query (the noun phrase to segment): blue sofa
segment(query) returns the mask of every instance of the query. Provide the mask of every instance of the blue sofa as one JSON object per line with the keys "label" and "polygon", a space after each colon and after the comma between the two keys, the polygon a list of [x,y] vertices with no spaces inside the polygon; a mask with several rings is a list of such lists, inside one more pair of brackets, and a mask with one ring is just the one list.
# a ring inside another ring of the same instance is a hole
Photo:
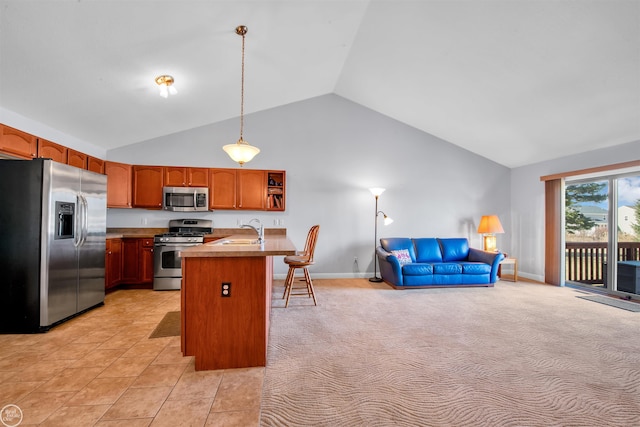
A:
{"label": "blue sofa", "polygon": [[469,247],[467,238],[383,238],[375,251],[379,262],[381,276],[384,281],[395,288],[445,287],[454,286],[492,286],[497,280],[498,266],[505,256],[499,252],[489,252]]}

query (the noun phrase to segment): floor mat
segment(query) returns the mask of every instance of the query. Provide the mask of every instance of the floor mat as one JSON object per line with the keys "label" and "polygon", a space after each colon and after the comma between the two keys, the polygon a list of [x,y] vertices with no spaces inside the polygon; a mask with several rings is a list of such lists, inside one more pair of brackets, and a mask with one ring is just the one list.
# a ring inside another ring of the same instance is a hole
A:
{"label": "floor mat", "polygon": [[640,312],[640,304],[632,302],[614,298],[604,296],[596,295],[591,295],[589,296],[578,296],[578,298],[584,299],[595,302],[615,307],[634,312]]}
{"label": "floor mat", "polygon": [[180,311],[174,311],[172,312],[168,312],[161,321],[149,337],[150,338],[154,338],[175,336],[179,336],[181,331],[180,326]]}

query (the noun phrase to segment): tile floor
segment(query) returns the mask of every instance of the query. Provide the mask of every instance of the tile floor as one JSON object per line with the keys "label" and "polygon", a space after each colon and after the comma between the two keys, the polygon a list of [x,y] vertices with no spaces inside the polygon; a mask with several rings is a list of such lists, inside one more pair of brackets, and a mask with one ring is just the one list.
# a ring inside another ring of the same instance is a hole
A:
{"label": "tile floor", "polygon": [[60,325],[45,334],[21,335],[0,335],[0,409],[10,404],[18,406],[24,415],[20,425],[62,426],[259,426],[264,368],[253,368],[195,372],[193,357],[181,357],[180,337],[147,338],[167,312],[180,310],[180,291],[155,292],[151,290],[118,290],[106,296],[105,305]]}

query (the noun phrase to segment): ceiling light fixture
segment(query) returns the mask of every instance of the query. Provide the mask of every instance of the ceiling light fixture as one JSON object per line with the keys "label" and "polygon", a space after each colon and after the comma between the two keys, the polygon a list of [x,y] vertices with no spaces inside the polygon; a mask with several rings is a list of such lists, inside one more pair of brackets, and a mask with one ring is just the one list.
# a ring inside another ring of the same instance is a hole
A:
{"label": "ceiling light fixture", "polygon": [[177,91],[173,85],[174,81],[173,77],[169,75],[163,75],[156,77],[155,82],[159,85],[160,93],[160,97],[167,98],[169,94],[173,95],[177,94]]}
{"label": "ceiling light fixture", "polygon": [[242,36],[242,40],[241,85],[241,98],[240,121],[240,137],[237,143],[223,146],[223,150],[230,156],[232,160],[243,166],[243,164],[252,160],[260,151],[257,147],[252,146],[243,139],[243,127],[244,105],[244,63],[245,41],[245,36],[248,30],[246,26],[238,26],[235,30],[236,34]]}

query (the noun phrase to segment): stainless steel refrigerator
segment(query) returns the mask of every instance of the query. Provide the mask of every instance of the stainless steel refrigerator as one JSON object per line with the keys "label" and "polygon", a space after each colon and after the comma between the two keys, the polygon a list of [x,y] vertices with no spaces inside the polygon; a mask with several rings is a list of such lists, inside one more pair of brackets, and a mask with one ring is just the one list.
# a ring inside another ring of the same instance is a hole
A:
{"label": "stainless steel refrigerator", "polygon": [[45,332],[53,326],[89,309],[103,304],[105,293],[104,272],[106,225],[106,176],[55,162],[48,159],[28,160],[0,160],[0,333],[22,333]]}

